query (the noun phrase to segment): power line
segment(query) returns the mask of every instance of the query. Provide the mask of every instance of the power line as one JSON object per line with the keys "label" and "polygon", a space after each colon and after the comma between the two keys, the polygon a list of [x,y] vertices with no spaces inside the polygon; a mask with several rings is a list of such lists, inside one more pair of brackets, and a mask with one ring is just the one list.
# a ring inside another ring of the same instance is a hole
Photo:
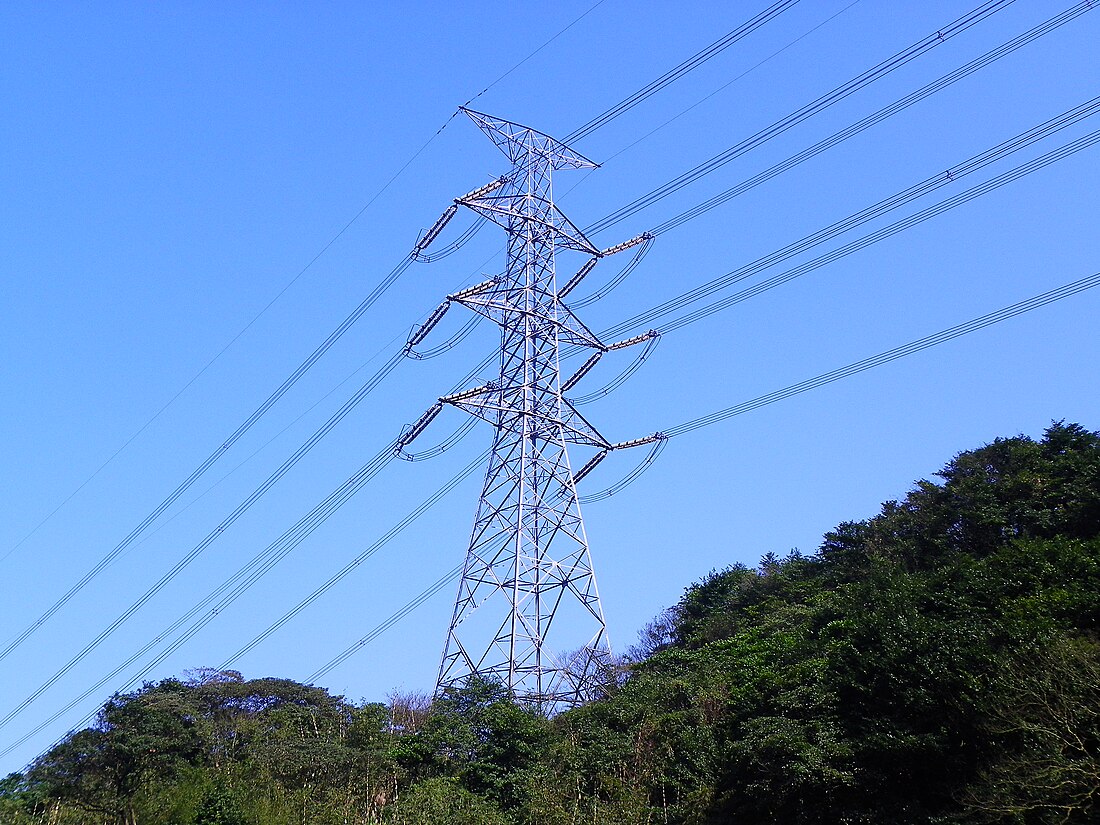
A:
{"label": "power line", "polygon": [[[669,437],[682,435],[826,385],[905,357],[1099,286],[1100,273],[1096,273],[963,323],[778,390],[662,430]],[[309,676],[306,681],[311,684],[345,661],[456,579],[462,573],[461,566],[452,569],[358,640]],[[232,664],[239,655],[267,638],[297,614],[297,608],[276,622],[225,663],[222,667]],[[339,575],[346,575],[353,570],[346,568]]]}
{"label": "power line", "polygon": [[[759,259],[672,298],[613,327],[605,333],[614,336],[650,324],[655,320],[836,237],[937,189],[951,184],[1019,150],[1100,112],[1099,96],[963,162]],[[734,295],[719,302],[723,308],[797,277],[1016,180],[1095,144],[1100,133],[1092,132],[952,197]],[[697,319],[692,314],[662,327],[669,332]],[[696,311],[701,316],[717,310],[705,308]]]}
{"label": "power line", "polygon": [[[616,337],[647,326],[662,317],[823,243],[939,188],[954,182],[1019,150],[1097,113],[1100,109],[1100,97],[1096,97],[967,160],[767,255],[677,296],[602,331],[601,337]],[[664,326],[663,331],[671,331],[800,276],[969,201],[1093,145],[1098,140],[1094,132],[913,215],[729,297],[695,311]],[[490,354],[462,380],[468,381],[490,365],[494,359]]]}
{"label": "power line", "polygon": [[962,66],[804,150],[660,224],[649,230],[650,234],[660,235],[712,209],[854,136],[1013,52],[1098,6],[1095,0],[1084,0],[1013,39],[996,47]]}
{"label": "power line", "polygon": [[301,445],[272,473],[241,502],[212,530],[180,559],[135,601],[50,677],[0,720],[0,730],[4,727],[95,649],[216,541],[234,523],[242,516],[291,469],[298,463],[379,383],[399,364],[403,356],[399,351],[335,413]]}
{"label": "power line", "polygon": [[[1084,0],[1017,37],[998,46],[964,65],[823,140],[729,189],[695,205],[649,230],[648,234],[656,236],[676,228],[766,181],[786,171],[926,98],[1058,28],[1062,25],[1097,7],[1095,0]],[[600,220],[594,227],[618,214],[614,212]]]}
{"label": "power line", "polygon": [[[185,613],[119,666],[2,752],[0,756],[4,756],[44,729],[82,701],[92,695],[190,621],[191,625],[137,674],[121,690],[138,680],[196,634],[318,528],[388,465],[394,458],[394,443],[390,443],[303,517]],[[50,686],[51,682],[43,686],[38,693]],[[5,722],[15,715],[10,713]]]}
{"label": "power line", "polygon": [[351,561],[259,634],[225,660],[220,668],[225,669],[264,641],[292,620],[345,577],[356,570],[363,563],[411,524],[422,516],[429,509],[482,466],[482,462],[488,457],[489,451],[484,451],[400,521]]}
{"label": "power line", "polygon": [[[415,259],[413,255],[402,260],[280,386],[231,434],[134,528],[50,606],[0,650],[0,662],[6,658],[89,584],[137,539],[271,409],[340,338],[353,326],[405,271]],[[0,559],[5,559],[43,526],[105,468],[228,350],[351,226],[390,186],[446,127],[446,123],[423,145],[281,291],[172,398],[87,479]],[[603,3],[599,1],[531,53],[467,101],[472,102],[513,72]],[[675,77],[663,76],[661,85],[649,84],[646,98],[710,58],[713,54],[700,59],[701,52],[681,65]],[[609,110],[584,127],[589,134],[614,119]],[[760,25],[798,0],[783,0],[774,7],[784,7],[756,23]],[[455,241],[449,249],[459,248],[461,241]]]}
{"label": "power line", "polygon": [[677,425],[662,431],[670,437],[681,435],[728,419],[784,399],[825,385],[910,355],[1079,293],[1100,285],[1100,272],[1091,275],[955,326],[773,392]]}
{"label": "power line", "polygon": [[779,0],[756,16],[723,36],[675,67],[602,113],[593,118],[562,139],[568,145],[584,138],[699,66],[708,61],[796,4],[799,0]]}
{"label": "power line", "polygon": [[[726,89],[793,47],[800,42],[858,4],[862,0],[852,0],[848,4],[787,43],[750,67],[666,120],[656,127],[602,160],[604,165],[639,144]],[[567,190],[566,195],[574,189],[588,177],[589,173]]]}
{"label": "power line", "polygon": [[694,182],[754,148],[791,129],[834,104],[876,81],[1004,8],[1015,0],[988,0],[973,11],[823,95],[787,116],[664,184],[618,209],[609,215],[585,228],[586,235],[601,232]]}
{"label": "power line", "polygon": [[[1100,275],[1096,275],[1065,286],[1020,303],[980,318],[966,324],[958,326],[937,334],[903,346],[871,358],[826,374],[815,378],[770,394],[740,405],[726,409],[702,418],[693,420],[664,431],[666,435],[672,436],[684,433],[702,426],[706,426],[707,422],[713,417],[715,421],[722,420],[750,409],[754,409],[767,403],[772,403],[769,399],[778,400],[782,398],[832,381],[837,380],[850,374],[867,369],[880,363],[886,363],[886,361],[895,359],[943,341],[992,324],[1037,307],[1060,299],[1092,287],[1096,285]],[[1100,141],[1100,130],[1077,140],[1046,155],[1003,175],[1001,185],[1009,180],[1013,180],[1021,176],[1042,167],[1053,161],[1069,155],[1081,149]],[[318,597],[326,590],[333,585],[341,578],[353,569],[358,566],[358,561],[349,566],[342,572],[328,582],[320,592],[316,592],[312,595],[294,611],[295,615],[302,609]],[[957,205],[960,198],[964,198],[968,200],[989,189],[989,183],[995,183],[997,179],[993,181],[984,184],[950,200],[957,202],[951,205]],[[933,214],[937,214],[941,211],[945,211],[940,204],[925,211],[928,218]],[[678,328],[703,316],[698,315],[690,320],[682,319],[676,324],[674,328]],[[711,305],[707,314],[714,312],[729,305],[729,302],[723,302],[721,306]],[[81,701],[97,689],[102,686],[103,682],[87,694],[74,701],[77,702]],[[206,618],[203,626],[217,614],[216,610]],[[428,507],[422,506],[417,512],[417,517],[423,513]],[[66,711],[62,711],[43,725],[47,725]],[[149,645],[135,656],[139,657],[149,650]],[[912,219],[906,219],[906,221],[900,222],[908,225],[912,225]],[[284,624],[292,618],[292,617],[285,617],[280,621]],[[106,678],[104,683],[117,674],[117,671]],[[378,549],[377,546],[369,551],[371,555]],[[222,587],[229,586],[235,577],[234,577]],[[151,645],[157,642],[163,637],[159,636]],[[136,659],[132,658],[123,668]],[[262,639],[255,641],[257,645]],[[64,709],[69,710],[70,705]],[[177,622],[174,628],[179,626]],[[187,638],[195,634],[191,633]],[[179,644],[187,640],[183,639]],[[337,662],[331,665],[333,668]],[[194,615],[192,612],[187,615]],[[275,632],[276,628],[270,631]],[[863,246],[868,245],[864,242]],[[268,566],[263,569],[269,569]],[[174,650],[178,645],[172,648]],[[155,663],[149,667],[155,666]],[[198,609],[202,609],[201,605]]]}
{"label": "power line", "polygon": [[665,331],[673,331],[709,315],[755,296],[809,272],[847,256],[868,246],[941,214],[1056,162],[1100,143],[1100,130],[1097,130],[951,198],[947,199],[810,261],[742,291],[676,319],[665,327]]}
{"label": "power line", "polygon": [[412,262],[411,255],[392,270],[371,292],[284,381],[260,406],[256,408],[234,432],[228,437],[134,528],[46,610],[0,651],[0,662],[9,655],[94,579],[121,553],[194,484],[222,455],[251,429],[260,418],[302,378],[305,374],[373,304]]}

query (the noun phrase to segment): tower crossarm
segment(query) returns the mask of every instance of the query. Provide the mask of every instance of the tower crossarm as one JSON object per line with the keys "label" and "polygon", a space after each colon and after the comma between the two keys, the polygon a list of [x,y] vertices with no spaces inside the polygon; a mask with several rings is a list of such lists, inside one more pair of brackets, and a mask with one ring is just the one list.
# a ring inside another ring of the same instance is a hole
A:
{"label": "tower crossarm", "polygon": [[559,344],[587,347],[605,350],[605,346],[595,334],[556,296],[546,293],[538,293],[539,301],[528,303],[523,301],[523,291],[511,288],[498,278],[449,296],[448,300],[459,304],[503,326],[520,318],[526,318],[532,325],[532,335],[547,339],[556,338]]}
{"label": "tower crossarm", "polygon": [[[500,429],[527,435],[530,439],[540,435],[559,432],[566,442],[607,449],[612,444],[566,400],[548,391],[542,402],[532,407],[525,405],[522,392],[507,392],[494,383],[441,397],[438,402],[453,406],[496,426]],[[413,425],[408,432],[415,430],[418,435],[424,428]]]}
{"label": "tower crossarm", "polygon": [[601,350],[608,349],[591,330],[564,304],[559,300],[555,300],[557,311],[551,320],[559,327],[559,341],[564,343],[597,348]]}
{"label": "tower crossarm", "polygon": [[[519,222],[531,225],[538,234],[550,236],[559,247],[597,255],[599,250],[554,204],[527,194],[515,193],[502,195],[492,195],[461,199],[456,202],[486,217],[504,228],[509,228]],[[537,211],[530,208],[533,199],[540,202]]]}

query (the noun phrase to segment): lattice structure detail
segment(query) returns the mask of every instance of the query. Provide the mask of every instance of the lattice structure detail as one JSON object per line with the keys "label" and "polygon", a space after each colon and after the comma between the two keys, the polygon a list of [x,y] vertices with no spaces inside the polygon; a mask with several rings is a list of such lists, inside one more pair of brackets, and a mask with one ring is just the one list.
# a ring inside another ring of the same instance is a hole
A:
{"label": "lattice structure detail", "polygon": [[[606,448],[610,443],[562,397],[558,367],[559,346],[572,344],[605,349],[596,336],[556,297],[555,253],[562,248],[596,255],[599,251],[553,203],[552,171],[565,168],[592,168],[596,165],[554,139],[532,129],[478,113],[467,113],[513,163],[507,190],[459,202],[505,228],[508,238],[506,275],[493,288],[457,301],[499,324],[502,331],[499,380],[476,395],[447,401],[496,425],[495,438],[439,674],[437,691],[461,684],[473,674],[502,682],[516,697],[545,707],[574,704],[589,697],[604,675],[610,656],[605,622],[566,445],[570,443]],[[555,621],[575,634],[578,624],[588,628],[570,652],[553,652]]]}
{"label": "lattice structure detail", "polygon": [[[591,698],[605,686],[612,655],[567,447],[580,444],[602,452],[653,441],[663,435],[612,445],[563,395],[559,358],[561,346],[591,347],[599,355],[635,342],[605,345],[563,302],[555,281],[555,255],[562,249],[593,256],[587,266],[620,248],[601,251],[553,204],[552,173],[559,169],[593,168],[597,165],[544,133],[466,109],[465,112],[512,162],[512,169],[495,184],[472,192],[454,201],[501,226],[507,231],[507,266],[503,275],[449,296],[444,305],[410,338],[410,348],[420,341],[452,302],[460,304],[501,326],[499,377],[490,383],[438,399],[495,425],[495,436],[437,680],[437,694],[460,686],[473,675],[502,683],[516,698],[550,712]],[[422,431],[439,410],[438,404],[398,440],[399,452]]]}

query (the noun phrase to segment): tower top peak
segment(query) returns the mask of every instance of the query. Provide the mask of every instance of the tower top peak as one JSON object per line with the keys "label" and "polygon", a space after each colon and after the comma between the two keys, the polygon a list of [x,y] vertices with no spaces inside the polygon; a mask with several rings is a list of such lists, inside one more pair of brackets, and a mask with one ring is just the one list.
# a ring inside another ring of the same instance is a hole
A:
{"label": "tower top peak", "polygon": [[515,165],[522,163],[524,157],[533,153],[541,157],[555,169],[565,169],[598,168],[598,164],[584,157],[560,141],[534,129],[469,109],[460,107]]}

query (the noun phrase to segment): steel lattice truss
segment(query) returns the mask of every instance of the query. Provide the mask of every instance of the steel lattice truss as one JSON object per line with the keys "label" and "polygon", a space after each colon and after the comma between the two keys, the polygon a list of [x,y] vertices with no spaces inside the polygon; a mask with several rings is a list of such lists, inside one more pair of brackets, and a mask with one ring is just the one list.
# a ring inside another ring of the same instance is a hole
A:
{"label": "steel lattice truss", "polygon": [[[585,373],[603,352],[650,338],[654,333],[607,347],[566,307],[555,281],[555,255],[559,249],[588,253],[592,262],[629,244],[601,252],[553,204],[552,171],[597,166],[561,143],[532,129],[467,110],[468,114],[513,163],[511,171],[497,181],[454,201],[498,224],[507,231],[507,266],[504,275],[454,294],[410,340],[410,348],[421,340],[453,301],[497,323],[501,329],[499,380],[445,397],[399,439],[399,450],[417,436],[445,403],[494,424],[495,436],[439,673],[436,693],[463,685],[472,675],[501,683],[518,699],[550,710],[587,700],[606,682],[611,652],[575,484],[582,474],[571,470],[567,444],[582,445],[599,449],[597,461],[610,450],[663,438],[657,436],[617,445],[609,442],[564,398],[558,360],[561,346],[580,346],[597,350],[584,368]],[[453,206],[418,243],[414,257],[435,237],[454,212]]]}

